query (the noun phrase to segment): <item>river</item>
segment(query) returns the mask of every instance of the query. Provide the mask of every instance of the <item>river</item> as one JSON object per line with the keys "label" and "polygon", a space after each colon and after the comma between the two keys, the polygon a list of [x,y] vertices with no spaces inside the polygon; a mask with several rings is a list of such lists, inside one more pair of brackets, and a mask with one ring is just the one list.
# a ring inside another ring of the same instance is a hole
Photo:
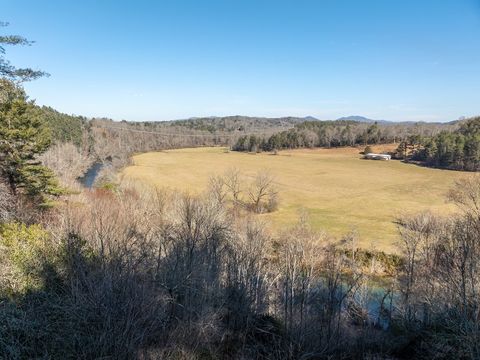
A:
{"label": "river", "polygon": [[99,162],[96,162],[91,166],[83,176],[79,178],[79,182],[85,187],[89,189],[92,188],[95,182],[97,176],[100,171],[103,167],[103,163]]}

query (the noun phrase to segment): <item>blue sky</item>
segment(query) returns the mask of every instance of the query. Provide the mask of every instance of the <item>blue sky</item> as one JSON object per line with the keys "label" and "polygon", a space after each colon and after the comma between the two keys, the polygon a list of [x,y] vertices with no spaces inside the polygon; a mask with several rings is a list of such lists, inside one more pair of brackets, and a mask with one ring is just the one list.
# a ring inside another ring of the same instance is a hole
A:
{"label": "blue sky", "polygon": [[353,114],[363,115],[374,119],[444,121],[480,113],[480,0],[365,0],[289,0],[216,0],[127,1],[101,0],[63,1],[54,0],[0,0],[1,20],[11,23],[3,32],[21,34],[37,42],[31,47],[8,48],[7,56],[14,65],[41,68],[52,75],[25,85],[28,92],[39,104],[51,105],[61,111],[89,116],[105,116],[120,120],[163,120],[211,115],[294,116],[315,116],[322,119],[331,119]]}

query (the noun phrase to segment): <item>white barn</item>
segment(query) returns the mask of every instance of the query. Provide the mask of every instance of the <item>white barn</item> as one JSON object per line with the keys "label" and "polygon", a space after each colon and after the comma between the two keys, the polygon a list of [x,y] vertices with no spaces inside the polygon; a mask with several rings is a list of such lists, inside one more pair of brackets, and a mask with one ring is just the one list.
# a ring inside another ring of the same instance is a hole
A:
{"label": "white barn", "polygon": [[391,160],[391,155],[385,154],[368,153],[364,155],[365,160],[366,159],[377,160]]}

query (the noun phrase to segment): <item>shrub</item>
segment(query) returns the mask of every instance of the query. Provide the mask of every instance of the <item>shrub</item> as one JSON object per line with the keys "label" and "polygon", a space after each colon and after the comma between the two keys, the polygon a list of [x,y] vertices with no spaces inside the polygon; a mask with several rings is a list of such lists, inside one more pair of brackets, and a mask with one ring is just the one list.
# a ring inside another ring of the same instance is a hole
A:
{"label": "shrub", "polygon": [[367,145],[364,150],[363,153],[364,154],[372,153],[373,151],[371,147]]}
{"label": "shrub", "polygon": [[2,262],[5,267],[4,280],[10,284],[9,288],[10,292],[24,294],[30,291],[42,288],[46,286],[46,281],[52,276],[51,272],[52,266],[55,261],[55,247],[52,242],[49,234],[39,225],[34,225],[28,226],[24,224],[16,223],[8,223],[0,226],[0,245],[2,252]]}

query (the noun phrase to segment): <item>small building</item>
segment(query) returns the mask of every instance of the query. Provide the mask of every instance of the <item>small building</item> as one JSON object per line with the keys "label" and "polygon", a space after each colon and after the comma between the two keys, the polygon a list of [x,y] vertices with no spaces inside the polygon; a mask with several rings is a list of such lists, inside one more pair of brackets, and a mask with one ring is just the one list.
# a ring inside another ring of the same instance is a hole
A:
{"label": "small building", "polygon": [[377,160],[391,160],[391,155],[385,154],[368,153],[364,155],[365,160],[366,159]]}

